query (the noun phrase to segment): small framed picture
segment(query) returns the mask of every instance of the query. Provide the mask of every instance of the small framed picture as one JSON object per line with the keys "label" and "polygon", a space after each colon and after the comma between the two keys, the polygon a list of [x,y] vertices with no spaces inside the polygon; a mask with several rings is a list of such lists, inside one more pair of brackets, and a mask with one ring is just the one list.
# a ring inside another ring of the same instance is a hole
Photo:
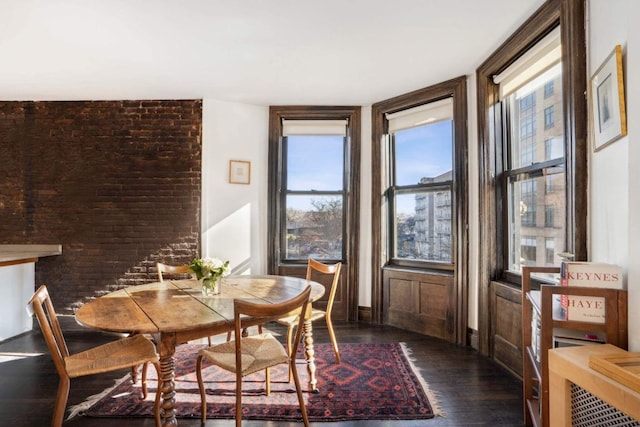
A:
{"label": "small framed picture", "polygon": [[594,127],[594,151],[597,151],[627,134],[623,77],[622,54],[622,47],[618,44],[614,50],[607,58],[591,78],[591,97],[592,115]]}
{"label": "small framed picture", "polygon": [[229,160],[229,182],[235,184],[250,184],[251,174],[251,164],[249,161],[233,160]]}

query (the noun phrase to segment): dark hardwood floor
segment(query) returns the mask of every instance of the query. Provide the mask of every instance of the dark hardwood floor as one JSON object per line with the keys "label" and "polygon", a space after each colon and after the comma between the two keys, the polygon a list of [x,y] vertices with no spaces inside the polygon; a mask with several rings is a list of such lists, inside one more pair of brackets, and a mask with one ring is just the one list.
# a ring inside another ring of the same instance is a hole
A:
{"label": "dark hardwood floor", "polygon": [[[402,427],[425,426],[429,427],[456,426],[522,426],[521,381],[513,377],[502,368],[472,349],[457,346],[432,338],[390,327],[365,324],[338,324],[335,331],[339,342],[405,342],[412,352],[417,367],[430,387],[438,395],[440,407],[447,415],[430,420],[400,421],[351,421],[330,423],[332,427]],[[58,377],[42,337],[37,331],[0,343],[0,425],[14,427],[49,426],[58,382]],[[74,405],[112,385],[114,380],[128,374],[126,370],[120,372],[76,379],[72,380],[68,405]],[[64,427],[80,426],[97,427],[127,427],[132,426],[153,427],[153,419],[120,419],[92,418],[79,416],[63,423]],[[65,334],[71,353],[111,340],[113,336],[87,331],[74,330]],[[296,423],[253,421],[246,420],[242,423],[248,427],[261,426],[288,426],[301,425]],[[328,335],[319,323],[314,330],[315,342],[328,342]],[[181,427],[193,427],[201,425],[199,420],[178,419]],[[233,421],[207,420],[206,426],[233,426]],[[5,356],[23,353],[26,357],[5,361]],[[270,330],[281,332],[277,326],[268,325]]]}

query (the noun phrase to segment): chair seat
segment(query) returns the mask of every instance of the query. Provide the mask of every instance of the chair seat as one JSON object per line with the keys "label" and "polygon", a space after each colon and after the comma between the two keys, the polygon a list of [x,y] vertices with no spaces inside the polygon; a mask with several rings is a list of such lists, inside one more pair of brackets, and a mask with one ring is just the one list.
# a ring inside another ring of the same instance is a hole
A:
{"label": "chair seat", "polygon": [[[278,323],[288,326],[297,324],[299,314],[298,316],[297,314],[282,318],[277,320],[277,324]],[[312,309],[312,312],[310,316],[310,321],[314,321],[325,317],[326,313],[325,311],[318,309]]]}
{"label": "chair seat", "polygon": [[[288,362],[288,356],[284,346],[276,339],[269,333],[242,338],[242,368],[241,375],[244,376],[263,370],[274,365]],[[234,341],[229,341],[218,345],[200,350],[198,353],[212,363],[228,371],[236,373],[236,349]]]}
{"label": "chair seat", "polygon": [[64,358],[65,367],[70,378],[107,372],[122,368],[131,368],[131,366],[141,364],[148,361],[154,363],[158,363],[158,358],[154,344],[141,335],[136,335],[131,337],[108,343]]}

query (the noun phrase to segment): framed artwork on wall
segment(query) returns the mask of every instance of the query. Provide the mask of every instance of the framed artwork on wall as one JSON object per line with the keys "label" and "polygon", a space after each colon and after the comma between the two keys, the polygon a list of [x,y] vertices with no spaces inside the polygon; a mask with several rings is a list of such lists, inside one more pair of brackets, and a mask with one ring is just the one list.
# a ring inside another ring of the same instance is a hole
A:
{"label": "framed artwork on wall", "polygon": [[594,129],[594,151],[597,151],[627,134],[624,92],[622,57],[622,47],[618,44],[612,52],[594,74],[591,79],[591,96],[592,114]]}
{"label": "framed artwork on wall", "polygon": [[250,184],[251,172],[251,164],[249,161],[235,160],[229,160],[229,182],[235,184]]}

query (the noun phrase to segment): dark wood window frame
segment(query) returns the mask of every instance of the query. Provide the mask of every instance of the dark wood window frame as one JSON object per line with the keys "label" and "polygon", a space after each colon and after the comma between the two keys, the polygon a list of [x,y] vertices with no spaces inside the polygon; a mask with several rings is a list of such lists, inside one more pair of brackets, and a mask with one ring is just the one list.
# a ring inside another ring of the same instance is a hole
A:
{"label": "dark wood window frame", "polygon": [[[479,241],[483,242],[479,266],[480,272],[478,310],[479,349],[482,354],[490,354],[490,282],[504,280],[504,232],[499,208],[504,202],[497,184],[497,178],[501,172],[501,164],[500,115],[493,111],[499,99],[498,87],[491,78],[505,69],[553,28],[560,24],[561,34],[563,70],[563,105],[565,145],[565,181],[567,194],[566,209],[566,251],[574,253],[576,260],[587,260],[587,133],[585,9],[585,0],[548,0],[501,46],[476,71],[478,94],[478,123],[480,180],[479,199],[480,232]],[[518,287],[522,284],[510,276],[508,281]]]}
{"label": "dark wood window frame", "polygon": [[282,120],[339,120],[344,119],[348,120],[347,146],[346,151],[347,160],[344,173],[347,178],[345,183],[346,199],[346,218],[343,219],[348,242],[343,242],[346,266],[343,267],[341,277],[347,276],[349,305],[347,317],[349,321],[357,321],[358,309],[359,242],[360,206],[360,169],[361,147],[361,107],[357,106],[271,106],[269,116],[268,219],[267,264],[268,274],[278,274],[284,264],[281,261],[281,223],[280,218],[281,200],[280,193],[283,162],[282,125]]}
{"label": "dark wood window frame", "polygon": [[[382,164],[381,142],[386,131],[388,123],[385,117],[385,113],[392,113],[449,97],[453,97],[454,121],[454,161],[455,175],[453,187],[454,206],[451,212],[456,221],[452,224],[453,243],[452,262],[455,266],[458,281],[456,285],[457,301],[456,319],[458,335],[456,342],[465,342],[468,297],[467,293],[468,281],[468,266],[466,261],[468,256],[468,215],[467,184],[467,110],[466,77],[462,76],[438,84],[374,104],[372,110],[372,237],[371,245],[372,257],[372,321],[382,324],[384,303],[383,286],[383,268],[388,260],[383,259],[384,247],[387,243],[382,236],[382,211],[383,185],[381,177]],[[456,149],[464,146],[464,150]]]}

